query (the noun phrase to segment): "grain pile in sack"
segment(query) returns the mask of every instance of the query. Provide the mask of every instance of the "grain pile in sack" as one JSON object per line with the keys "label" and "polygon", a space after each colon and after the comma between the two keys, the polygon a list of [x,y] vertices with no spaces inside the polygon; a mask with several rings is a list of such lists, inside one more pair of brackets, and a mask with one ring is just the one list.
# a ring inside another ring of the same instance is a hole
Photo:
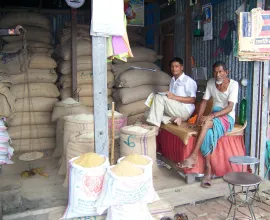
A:
{"label": "grain pile in sack", "polygon": [[144,113],[149,108],[144,104],[147,98],[151,93],[155,93],[159,92],[168,91],[170,82],[170,76],[164,72],[162,72],[158,66],[154,63],[158,58],[156,52],[150,49],[140,46],[133,46],[132,50],[134,57],[132,58],[128,58],[128,62],[126,63],[118,61],[114,61],[113,70],[115,77],[115,85],[117,89],[113,92],[113,97],[116,102],[116,107],[119,112],[128,116],[128,125],[135,124],[136,121],[143,119]]}
{"label": "grain pile in sack", "polygon": [[[114,125],[115,139],[119,138],[120,137],[120,133],[121,129],[127,125],[127,117],[124,115],[116,111],[114,113]],[[112,137],[112,132],[111,134],[112,126],[112,111],[110,110],[108,110],[108,127],[109,137]]]}
{"label": "grain pile in sack", "polygon": [[51,120],[51,116],[54,105],[60,93],[55,84],[57,79],[57,75],[54,69],[57,67],[57,63],[51,56],[54,51],[53,44],[53,39],[51,31],[51,24],[48,18],[40,13],[22,12],[7,14],[0,18],[0,27],[14,27],[20,23],[26,31],[25,36],[26,42],[22,40],[23,36],[5,37],[1,37],[5,43],[3,46],[2,52],[8,53],[2,59],[0,66],[10,77],[12,84],[10,91],[16,99],[15,104],[15,112],[9,117],[7,121],[9,125],[8,132],[13,140],[12,145],[17,152],[26,152],[36,150],[47,150],[55,148],[55,141],[56,131],[55,124]]}
{"label": "grain pile in sack", "polygon": [[97,208],[98,214],[102,214],[109,207],[107,217],[108,220],[140,219],[144,220],[153,219],[147,207],[147,201],[149,196],[151,196],[148,190],[149,186],[149,180],[148,175],[143,168],[136,166],[131,163],[126,161],[122,161],[116,165],[109,167],[105,176],[102,189],[100,196],[95,205]]}
{"label": "grain pile in sack", "polygon": [[81,114],[85,114],[90,113],[84,105],[80,102],[78,102],[71,98],[68,98],[61,101],[57,102],[56,101],[51,118],[52,122],[56,122],[56,147],[53,153],[53,157],[57,157],[62,156],[64,139],[64,121],[63,117],[71,115]]}
{"label": "grain pile in sack", "polygon": [[[89,34],[89,28],[84,25],[77,25],[78,32],[77,39],[78,37],[77,44],[77,91],[72,91],[72,62],[71,39],[71,27],[67,22],[66,25],[58,34],[61,43],[57,46],[56,53],[59,59],[59,65],[57,70],[61,75],[60,81],[59,85],[61,89],[61,98],[62,100],[68,97],[72,97],[75,92],[78,96],[80,101],[86,106],[93,109],[93,84],[92,61],[92,40]],[[111,96],[112,92],[110,88],[112,88],[114,80],[114,76],[111,71],[111,67],[108,63],[107,80],[108,89],[107,93],[108,99],[108,103],[112,102],[111,101]]]}
{"label": "grain pile in sack", "polygon": [[13,155],[13,151],[15,150],[11,147],[9,143],[10,139],[8,132],[5,130],[7,129],[4,122],[4,118],[0,118],[0,165],[7,164],[12,164],[11,158]]}
{"label": "grain pile in sack", "polygon": [[121,129],[120,138],[120,155],[121,157],[130,155],[131,154],[137,154],[144,155],[150,157],[153,161],[153,165],[155,168],[156,164],[156,128],[151,126],[144,127],[136,126],[126,126]]}
{"label": "grain pile in sack", "polygon": [[97,216],[97,210],[94,206],[95,202],[99,197],[102,189],[104,178],[106,171],[109,166],[108,158],[104,156],[100,156],[94,153],[90,153],[74,158],[69,161],[69,198],[67,207],[65,213],[61,219],[69,219],[82,217]]}
{"label": "grain pile in sack", "polygon": [[122,158],[118,159],[117,163],[120,163],[125,161],[129,162],[138,167],[143,168],[148,175],[149,181],[148,191],[150,194],[150,196],[148,196],[149,201],[148,199],[147,203],[152,203],[160,199],[154,188],[153,183],[153,171],[152,166],[153,168],[153,162],[152,158],[148,157],[148,156],[136,154],[133,153],[125,157],[120,157]]}
{"label": "grain pile in sack", "polygon": [[69,144],[70,137],[72,134],[82,132],[93,132],[94,130],[94,119],[92,114],[76,114],[78,115],[74,115],[66,116],[64,118],[64,134],[63,145],[62,156],[59,162],[61,163],[60,170],[59,168],[58,174],[60,175],[64,175],[66,174],[67,164],[68,161],[66,161],[68,142]]}

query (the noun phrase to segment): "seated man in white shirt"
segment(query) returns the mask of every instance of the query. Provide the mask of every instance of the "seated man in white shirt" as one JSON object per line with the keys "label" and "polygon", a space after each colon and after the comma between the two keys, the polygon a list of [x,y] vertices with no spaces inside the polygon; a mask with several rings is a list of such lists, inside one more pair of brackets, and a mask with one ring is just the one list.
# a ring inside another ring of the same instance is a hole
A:
{"label": "seated man in white shirt", "polygon": [[[211,187],[211,178],[212,170],[210,162],[211,155],[215,148],[217,144],[218,139],[222,137],[226,132],[230,132],[234,126],[235,118],[235,106],[238,100],[238,82],[229,78],[228,77],[228,71],[224,62],[218,60],[213,66],[213,73],[214,77],[208,81],[206,89],[199,111],[196,124],[195,126],[199,126],[201,127],[194,150],[193,151],[190,156],[181,163],[177,164],[181,168],[192,168],[198,161],[198,154],[200,150],[202,154],[206,159],[205,175],[200,186],[205,187]],[[213,99],[213,104],[212,113],[207,116],[203,116],[206,107],[207,101],[212,97]]]}
{"label": "seated man in white shirt", "polygon": [[161,123],[162,122],[166,124],[170,122],[174,122],[180,125],[182,121],[186,121],[192,114],[195,109],[195,105],[194,105],[196,97],[197,85],[195,81],[188,76],[184,74],[183,69],[183,59],[176,57],[170,61],[171,72],[173,76],[170,84],[169,91],[164,94],[165,95],[160,94],[156,94],[152,103],[148,117],[146,121],[151,124],[160,127]]}

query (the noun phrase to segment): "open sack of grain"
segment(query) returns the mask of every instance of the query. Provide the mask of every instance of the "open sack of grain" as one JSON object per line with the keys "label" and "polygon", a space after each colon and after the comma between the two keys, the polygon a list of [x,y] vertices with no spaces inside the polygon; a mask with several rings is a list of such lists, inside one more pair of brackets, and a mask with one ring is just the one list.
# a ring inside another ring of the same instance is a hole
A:
{"label": "open sack of grain", "polygon": [[95,202],[99,197],[103,186],[104,176],[108,167],[110,165],[107,157],[103,156],[93,153],[88,153],[74,158],[69,161],[69,198],[67,207],[65,213],[61,219],[70,219],[75,218],[82,217],[97,216],[97,210],[94,206]]}
{"label": "open sack of grain", "polygon": [[77,114],[75,115],[66,116],[62,119],[64,119],[64,134],[62,156],[59,162],[61,163],[60,170],[59,168],[58,174],[61,175],[66,175],[67,163],[66,159],[67,155],[67,149],[70,138],[72,134],[82,132],[94,132],[94,119],[92,114]]}
{"label": "open sack of grain", "polygon": [[159,57],[156,52],[150,49],[140,46],[133,46],[132,51],[134,55],[134,58],[129,58],[127,63],[122,62],[118,61],[114,61],[113,70],[115,77],[115,82],[114,84],[116,88],[113,92],[113,97],[116,102],[117,109],[119,112],[128,116],[128,125],[135,124],[136,121],[140,121],[144,119],[144,114],[149,108],[144,104],[147,98],[151,93],[155,93],[159,92],[168,91],[170,82],[170,76],[166,73],[161,71],[159,67],[154,63]]}
{"label": "open sack of grain", "polygon": [[6,61],[0,63],[0,70],[9,75],[12,85],[10,89],[11,94],[15,97],[15,112],[7,118],[7,122],[9,126],[8,131],[12,140],[12,145],[17,152],[26,152],[36,150],[47,150],[55,148],[55,141],[56,131],[55,124],[51,120],[51,116],[54,105],[60,94],[55,84],[57,79],[57,75],[54,69],[57,67],[57,63],[51,56],[54,51],[53,45],[54,41],[51,31],[51,24],[48,18],[40,13],[24,12],[15,12],[6,14],[0,18],[0,26],[4,28],[10,27],[14,27],[19,24],[23,26],[26,31],[25,37],[27,42],[22,40],[22,36],[8,36],[2,37],[4,44],[1,51],[6,54],[1,59]]}
{"label": "open sack of grain", "polygon": [[[151,184],[150,172],[146,172],[145,168],[137,166],[127,161],[124,160],[116,165],[109,167],[105,176],[100,196],[95,204],[98,214],[102,214],[106,210],[108,209],[107,220],[126,219],[138,219],[147,220],[153,219],[148,209],[147,204],[149,198],[153,192],[148,189]],[[133,209],[130,209],[132,205]]]}

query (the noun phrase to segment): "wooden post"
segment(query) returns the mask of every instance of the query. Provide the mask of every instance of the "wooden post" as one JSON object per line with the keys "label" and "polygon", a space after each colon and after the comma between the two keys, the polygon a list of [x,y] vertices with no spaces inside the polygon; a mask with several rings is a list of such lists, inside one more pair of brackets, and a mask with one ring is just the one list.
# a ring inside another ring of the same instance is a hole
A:
{"label": "wooden post", "polygon": [[115,104],[116,103],[112,102],[112,109],[111,111],[112,115],[111,119],[112,121],[112,125],[111,134],[112,132],[111,137],[111,165],[114,165],[114,146],[115,148],[114,143],[115,135],[114,122],[114,118]]}
{"label": "wooden post", "polygon": [[185,28],[186,35],[185,56],[185,63],[184,72],[188,75],[190,75],[192,70],[191,65],[192,47],[192,34],[191,36],[192,31],[191,11],[191,7],[189,6],[190,2],[189,0],[186,1],[187,6],[185,19],[186,23]]}
{"label": "wooden post", "polygon": [[92,36],[92,49],[93,71],[93,82],[94,104],[94,117],[95,143],[95,147],[96,153],[107,156],[109,156],[108,147],[108,122],[107,89],[107,65],[106,60],[107,56],[106,43],[106,38],[102,37]]}
{"label": "wooden post", "polygon": [[71,19],[71,24],[72,42],[72,79],[72,90],[73,98],[76,100],[78,100],[77,94],[76,90],[77,92],[77,22],[76,18],[77,14],[77,10],[75,9],[71,9],[72,18]]}

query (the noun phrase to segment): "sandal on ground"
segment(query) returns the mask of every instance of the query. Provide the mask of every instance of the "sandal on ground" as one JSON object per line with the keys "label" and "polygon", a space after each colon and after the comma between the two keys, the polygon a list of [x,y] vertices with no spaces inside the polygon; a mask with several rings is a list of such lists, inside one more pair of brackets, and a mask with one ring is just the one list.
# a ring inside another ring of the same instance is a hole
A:
{"label": "sandal on ground", "polygon": [[211,177],[209,177],[205,176],[205,178],[204,176],[201,182],[201,187],[206,188],[212,187],[211,186]]}

